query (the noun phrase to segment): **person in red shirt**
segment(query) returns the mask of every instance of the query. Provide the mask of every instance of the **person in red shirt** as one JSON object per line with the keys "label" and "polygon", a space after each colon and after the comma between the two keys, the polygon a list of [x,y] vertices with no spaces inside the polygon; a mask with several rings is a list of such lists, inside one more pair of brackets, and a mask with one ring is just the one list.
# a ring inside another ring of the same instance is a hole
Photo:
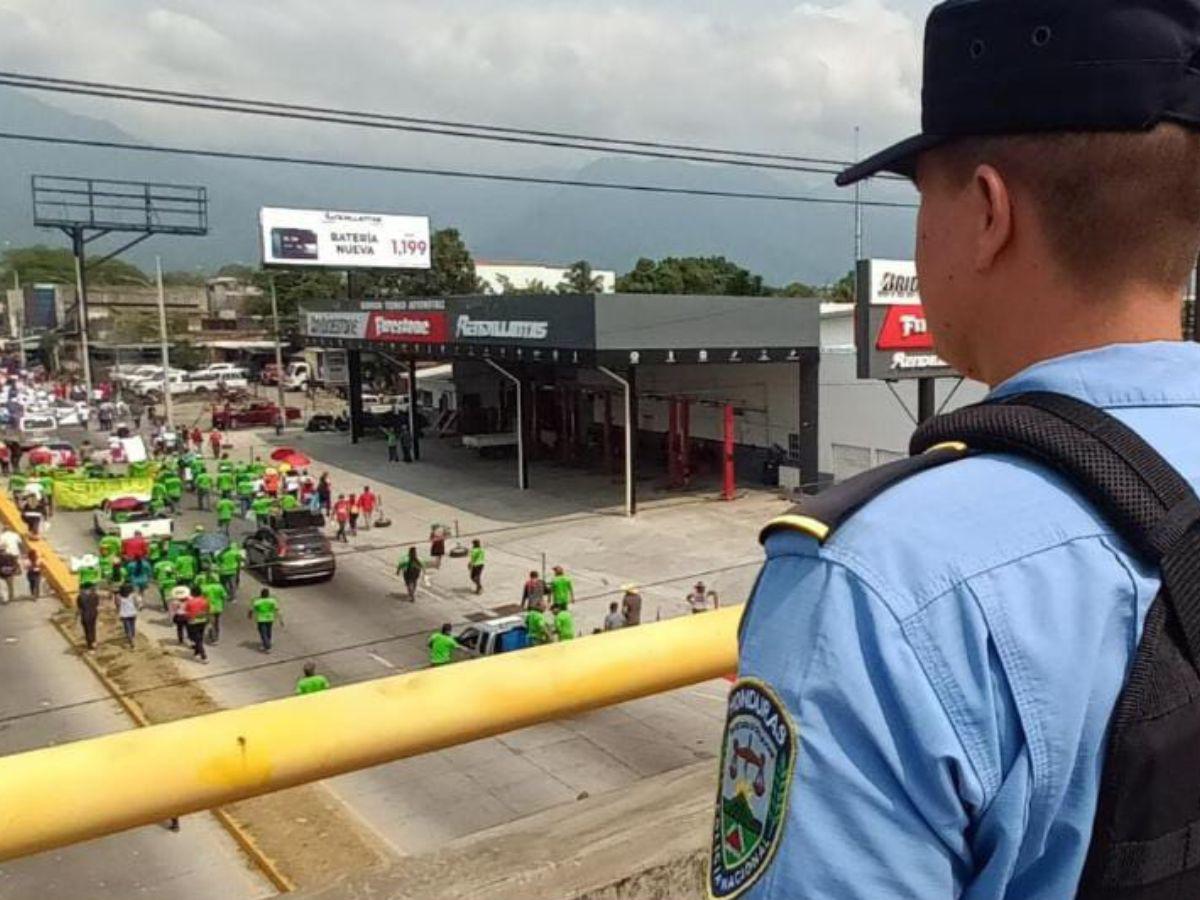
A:
{"label": "person in red shirt", "polygon": [[350,504],[345,495],[339,495],[337,500],[333,507],[333,515],[338,527],[336,539],[344,542],[348,542],[347,531],[350,515]]}
{"label": "person in red shirt", "polygon": [[362,525],[365,530],[370,530],[373,514],[378,504],[377,497],[371,490],[369,486],[364,486],[363,490],[358,499],[358,503],[362,518]]}
{"label": "person in red shirt", "polygon": [[183,613],[187,618],[186,630],[189,641],[192,645],[194,657],[198,657],[204,663],[208,662],[205,646],[205,633],[209,616],[209,602],[201,592],[199,586],[191,586],[191,595],[183,605]]}
{"label": "person in red shirt", "polygon": [[190,437],[196,452],[198,453],[202,450],[203,442],[203,435],[201,431],[198,427],[193,427]]}
{"label": "person in red shirt", "polygon": [[147,558],[149,550],[149,544],[140,531],[136,531],[134,536],[123,540],[121,546],[121,550],[122,558],[127,562],[136,559]]}
{"label": "person in red shirt", "polygon": [[220,458],[223,441],[223,435],[219,430],[214,428],[209,435],[209,441],[213,456],[216,460]]}

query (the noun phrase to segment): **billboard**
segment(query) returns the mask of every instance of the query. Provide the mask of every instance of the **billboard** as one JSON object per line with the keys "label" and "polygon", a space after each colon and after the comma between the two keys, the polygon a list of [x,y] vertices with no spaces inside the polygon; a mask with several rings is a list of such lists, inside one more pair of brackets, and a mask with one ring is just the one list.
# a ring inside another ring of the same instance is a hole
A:
{"label": "billboard", "polygon": [[955,372],[937,355],[921,302],[915,264],[911,261],[869,259],[858,261],[855,333],[859,378],[887,380],[954,376]]}
{"label": "billboard", "polygon": [[428,217],[264,207],[260,209],[260,240],[264,265],[310,266],[336,268],[430,269],[431,265],[431,243]]}
{"label": "billboard", "polygon": [[450,298],[450,312],[451,340],[460,345],[593,349],[595,345],[595,304],[591,295],[521,296],[495,296]]}

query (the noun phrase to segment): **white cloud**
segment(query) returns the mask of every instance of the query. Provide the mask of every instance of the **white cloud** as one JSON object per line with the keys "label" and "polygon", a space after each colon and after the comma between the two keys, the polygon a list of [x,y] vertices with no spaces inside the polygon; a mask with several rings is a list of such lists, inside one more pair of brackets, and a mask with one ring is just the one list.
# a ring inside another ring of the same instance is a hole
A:
{"label": "white cloud", "polygon": [[[121,0],[0,0],[0,51],[8,68],[50,74],[498,123],[847,157],[854,124],[862,124],[864,150],[909,131],[917,124],[921,16],[928,5],[917,0],[862,0],[788,5],[780,1],[595,3],[591,0],[388,0],[329,3],[325,0],[168,2]],[[52,101],[114,121],[140,136],[210,145],[270,147],[302,139],[305,149],[338,147],[351,156],[362,150],[404,149],[407,157],[469,159],[488,152],[513,160],[512,150],[496,151],[433,139],[398,138],[144,107],[56,98]],[[517,160],[568,163],[570,157],[525,152]]]}

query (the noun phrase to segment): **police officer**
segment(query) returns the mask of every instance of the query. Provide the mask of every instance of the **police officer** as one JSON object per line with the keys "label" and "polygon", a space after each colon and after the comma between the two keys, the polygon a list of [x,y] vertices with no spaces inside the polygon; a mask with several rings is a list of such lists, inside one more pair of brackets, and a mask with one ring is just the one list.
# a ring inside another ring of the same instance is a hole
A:
{"label": "police officer", "polygon": [[[739,681],[731,689],[710,860],[711,896],[814,898],[1065,898],[1075,895],[1092,838],[1107,730],[1160,579],[1084,498],[1049,469],[1009,455],[981,454],[920,472],[868,498],[833,524],[800,512],[773,523],[765,532],[766,564],[741,626]],[[940,356],[1002,398],[1031,390],[1067,394],[1103,409],[1129,425],[1194,484],[1200,470],[1200,345],[1179,342],[1182,292],[1200,245],[1200,78],[1200,0],[948,0],[930,13],[924,45],[923,132],[841,173],[843,186],[882,171],[909,175],[921,194],[915,253],[922,300]]]}

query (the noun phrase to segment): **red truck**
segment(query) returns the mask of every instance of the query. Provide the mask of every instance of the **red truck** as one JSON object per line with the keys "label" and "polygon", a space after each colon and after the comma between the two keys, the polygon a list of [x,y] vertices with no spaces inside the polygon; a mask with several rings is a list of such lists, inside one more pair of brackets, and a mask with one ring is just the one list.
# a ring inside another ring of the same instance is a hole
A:
{"label": "red truck", "polygon": [[[235,407],[229,404],[222,406],[214,406],[212,412],[212,428],[220,430],[227,430],[245,427],[274,427],[279,419],[279,408],[276,403],[264,401],[255,401],[243,406]],[[290,422],[301,418],[301,409],[289,406],[285,410],[286,420]]]}

